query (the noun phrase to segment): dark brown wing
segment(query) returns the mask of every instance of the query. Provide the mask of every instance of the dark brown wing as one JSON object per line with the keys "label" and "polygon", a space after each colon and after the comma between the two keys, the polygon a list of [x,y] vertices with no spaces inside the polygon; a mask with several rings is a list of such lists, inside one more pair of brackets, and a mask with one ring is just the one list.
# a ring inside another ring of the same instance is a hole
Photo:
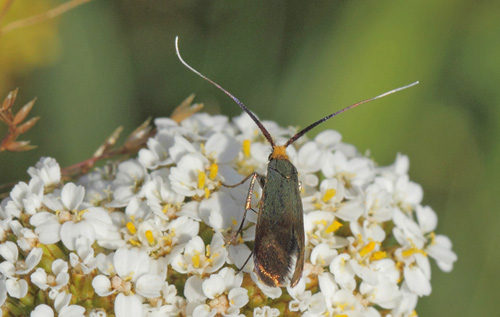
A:
{"label": "dark brown wing", "polygon": [[[272,287],[283,286],[290,278],[292,286],[296,285],[300,279],[302,273],[304,261],[304,235],[303,212],[296,169],[288,160],[272,160],[269,165],[267,177],[260,205],[255,237],[254,254],[255,270],[260,279],[267,285]],[[295,262],[295,270],[293,266]]]}

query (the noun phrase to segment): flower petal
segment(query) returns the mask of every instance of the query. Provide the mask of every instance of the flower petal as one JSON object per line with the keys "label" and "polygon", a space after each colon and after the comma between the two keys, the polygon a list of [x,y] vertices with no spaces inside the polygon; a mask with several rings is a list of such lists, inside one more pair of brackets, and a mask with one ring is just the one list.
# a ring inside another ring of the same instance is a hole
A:
{"label": "flower petal", "polygon": [[122,293],[117,295],[115,300],[114,307],[115,313],[117,317],[126,317],[133,316],[140,317],[144,316],[144,310],[141,301],[139,297],[135,295],[127,296]]}

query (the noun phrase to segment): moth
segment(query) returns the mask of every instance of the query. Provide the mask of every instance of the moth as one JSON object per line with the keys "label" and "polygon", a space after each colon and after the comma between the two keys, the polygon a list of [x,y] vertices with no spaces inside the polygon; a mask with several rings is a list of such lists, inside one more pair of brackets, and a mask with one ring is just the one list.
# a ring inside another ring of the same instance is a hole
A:
{"label": "moth", "polygon": [[305,239],[302,202],[297,170],[290,160],[286,153],[286,148],[316,126],[350,109],[418,84],[417,82],[389,91],[377,96],[351,105],[329,115],[309,125],[293,136],[283,145],[277,145],[268,131],[253,113],[239,100],[218,84],[199,72],[184,61],[179,53],[178,42],[178,37],[176,37],[175,45],[177,55],[182,64],[199,76],[211,83],[231,98],[253,120],[272,147],[272,151],[269,157],[266,176],[253,173],[244,178],[239,184],[225,186],[230,187],[236,187],[250,179],[250,185],[246,201],[243,219],[237,233],[241,232],[245,219],[246,213],[251,207],[251,200],[256,180],[262,188],[262,196],[260,200],[253,253],[256,274],[263,283],[271,287],[281,287],[288,284],[293,287],[300,281],[302,274],[305,258]]}

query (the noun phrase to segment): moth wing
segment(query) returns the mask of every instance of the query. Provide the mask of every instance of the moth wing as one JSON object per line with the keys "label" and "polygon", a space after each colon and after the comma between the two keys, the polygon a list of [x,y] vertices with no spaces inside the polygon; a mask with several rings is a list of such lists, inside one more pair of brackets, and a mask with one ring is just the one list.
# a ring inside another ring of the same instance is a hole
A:
{"label": "moth wing", "polygon": [[298,187],[298,182],[276,177],[272,180],[268,177],[260,204],[259,214],[256,229],[254,252],[255,269],[258,276],[266,285],[274,287],[282,286],[290,279],[292,286],[296,285],[300,279],[302,273],[304,261],[304,232],[302,204]]}

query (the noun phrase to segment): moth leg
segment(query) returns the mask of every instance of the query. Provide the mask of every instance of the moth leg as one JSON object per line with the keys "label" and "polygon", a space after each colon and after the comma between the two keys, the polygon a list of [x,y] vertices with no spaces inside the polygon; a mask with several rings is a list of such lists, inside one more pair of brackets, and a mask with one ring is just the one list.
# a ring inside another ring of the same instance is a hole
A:
{"label": "moth leg", "polygon": [[251,179],[250,181],[249,188],[245,204],[245,208],[243,218],[239,227],[236,233],[235,232],[235,237],[237,237],[241,232],[244,226],[245,218],[246,220],[246,215],[248,210],[252,210],[253,212],[258,213],[251,206],[251,202],[255,183],[258,179],[260,186],[263,187],[265,182],[265,177],[262,176],[255,172],[245,177],[243,180],[236,184],[232,185],[222,184],[224,183],[220,184],[228,188],[233,188],[238,186],[244,183],[249,179]]}
{"label": "moth leg", "polygon": [[223,186],[229,188],[234,188],[240,185],[241,185],[246,182],[249,178],[258,176],[259,175],[255,172],[247,176],[241,181],[238,183],[233,185],[229,185],[222,183],[220,184]]}
{"label": "moth leg", "polygon": [[246,217],[247,211],[252,208],[251,207],[251,203],[253,192],[253,191],[257,178],[262,178],[255,172],[246,177],[244,181],[250,177],[251,177],[251,179],[247,196],[246,200],[245,207],[244,215],[238,230],[237,229],[236,236],[240,234],[243,228]]}
{"label": "moth leg", "polygon": [[241,268],[238,269],[236,273],[238,273],[242,271],[242,270],[246,265],[252,256],[253,254],[253,253],[252,251],[246,260],[241,267]]}

